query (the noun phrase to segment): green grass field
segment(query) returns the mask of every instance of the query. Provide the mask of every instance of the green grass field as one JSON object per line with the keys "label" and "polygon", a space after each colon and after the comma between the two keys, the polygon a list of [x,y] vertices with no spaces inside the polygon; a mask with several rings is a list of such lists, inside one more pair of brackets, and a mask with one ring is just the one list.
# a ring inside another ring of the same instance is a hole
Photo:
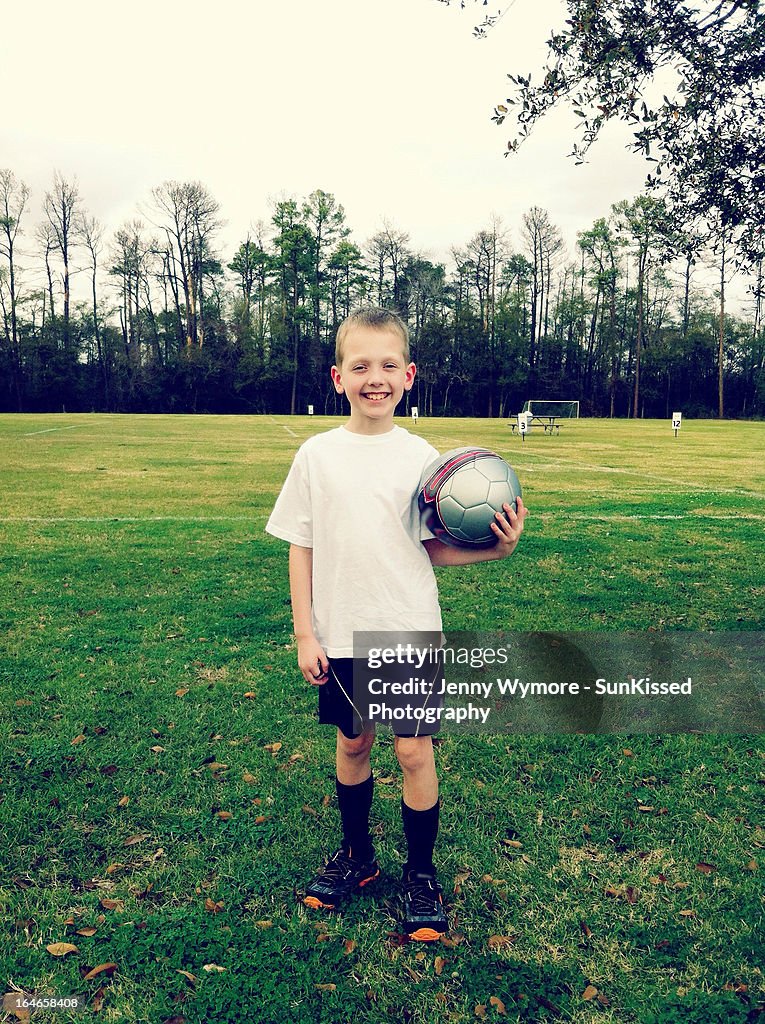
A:
{"label": "green grass field", "polygon": [[[0,848],[0,983],[42,996],[80,994],[103,1019],[154,1022],[390,1022],[476,1021],[756,1022],[765,1014],[761,811],[764,745],[759,735],[442,735],[437,750],[443,808],[436,862],[449,900],[451,933],[437,948],[402,943],[397,928],[397,880],[404,855],[399,814],[400,774],[389,734],[381,733],[372,756],[377,782],[371,820],[385,879],[341,914],[314,917],[296,896],[337,838],[333,732],[315,723],[315,694],[295,672],[284,545],[263,533],[266,519],[299,442],[340,422],[320,417],[0,416],[0,478],[2,482]],[[765,424],[686,422],[675,440],[667,422],[575,421],[558,436],[513,437],[505,421],[421,419],[416,430],[442,451],[470,442],[495,449],[517,469],[531,513],[520,548],[510,561],[437,571],[448,630],[760,631],[765,621],[762,557],[765,520]],[[67,1021],[66,1012],[37,1011],[32,1020]],[[56,942],[77,947],[62,957],[46,949]]]}

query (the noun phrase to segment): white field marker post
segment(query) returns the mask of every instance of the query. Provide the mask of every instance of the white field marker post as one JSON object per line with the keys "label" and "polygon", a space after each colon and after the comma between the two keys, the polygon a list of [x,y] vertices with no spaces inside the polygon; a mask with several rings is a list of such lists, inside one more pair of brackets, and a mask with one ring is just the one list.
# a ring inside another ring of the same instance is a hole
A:
{"label": "white field marker post", "polygon": [[312,405],[308,405],[308,415],[313,415],[314,413],[314,406]]}
{"label": "white field marker post", "polygon": [[673,412],[672,417],[672,428],[674,432],[675,439],[678,435],[678,431],[681,429],[682,419],[682,412]]}
{"label": "white field marker post", "polygon": [[517,418],[518,422],[518,429],[521,435],[522,441],[525,444],[525,436],[529,428],[527,414],[523,413],[519,413]]}
{"label": "white field marker post", "polygon": [[411,416],[414,424],[416,425],[418,417],[418,407],[413,406],[411,409]]}

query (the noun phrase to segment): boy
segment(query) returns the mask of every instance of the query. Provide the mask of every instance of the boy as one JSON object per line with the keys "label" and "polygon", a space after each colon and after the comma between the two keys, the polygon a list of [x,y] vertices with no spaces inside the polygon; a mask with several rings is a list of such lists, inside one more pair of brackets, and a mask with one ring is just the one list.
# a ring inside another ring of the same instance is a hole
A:
{"label": "boy", "polygon": [[[352,697],[353,631],[420,631],[441,633],[441,615],[433,566],[466,564],[509,556],[520,539],[526,511],[519,497],[517,514],[507,503],[492,527],[497,537],[496,547],[474,551],[448,547],[436,539],[420,521],[416,494],[422,470],[439,455],[426,441],[393,424],[394,412],[405,391],[411,390],[417,369],[410,358],[407,326],[395,313],[375,307],[364,307],[342,322],[336,338],[336,361],[330,373],[336,390],[350,401],[350,417],[345,425],[310,438],[300,448],[265,530],[289,543],[290,590],[299,667],[306,682],[319,687],[319,722],[336,725],[336,786],[344,840],[306,890],[304,903],[311,908],[331,908],[381,874],[368,828],[373,788],[370,761],[375,726],[367,722],[356,732]],[[439,819],[438,786],[431,735],[395,735],[394,748],[403,772],[402,819],[409,854],[403,869],[404,930],[413,940],[434,941],[449,928],[432,859]]]}

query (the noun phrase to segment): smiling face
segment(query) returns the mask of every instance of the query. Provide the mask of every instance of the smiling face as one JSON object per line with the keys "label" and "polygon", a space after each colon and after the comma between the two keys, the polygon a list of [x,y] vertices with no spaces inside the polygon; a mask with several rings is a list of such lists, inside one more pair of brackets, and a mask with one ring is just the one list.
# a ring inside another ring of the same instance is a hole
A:
{"label": "smiling face", "polygon": [[415,364],[405,362],[402,337],[396,330],[358,325],[351,328],[344,339],[342,365],[332,367],[332,378],[337,392],[347,396],[351,407],[351,414],[348,429],[354,432],[367,434],[384,433],[392,428],[394,412],[404,392],[411,389],[416,371]]}

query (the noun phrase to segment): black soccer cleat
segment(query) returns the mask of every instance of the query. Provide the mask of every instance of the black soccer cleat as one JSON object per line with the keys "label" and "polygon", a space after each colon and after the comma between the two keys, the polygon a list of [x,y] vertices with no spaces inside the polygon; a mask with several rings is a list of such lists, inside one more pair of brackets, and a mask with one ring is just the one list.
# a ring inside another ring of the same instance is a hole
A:
{"label": "black soccer cleat", "polygon": [[403,886],[404,918],[403,925],[405,934],[411,939],[421,941],[435,941],[448,931],[448,921],[443,906],[443,890],[434,873],[410,871],[404,873]]}
{"label": "black soccer cleat", "polygon": [[334,909],[346,898],[361,889],[380,875],[380,868],[373,851],[371,860],[361,861],[353,857],[351,848],[342,844],[328,860],[324,868],[319,872],[307,888],[303,903],[314,909]]}

